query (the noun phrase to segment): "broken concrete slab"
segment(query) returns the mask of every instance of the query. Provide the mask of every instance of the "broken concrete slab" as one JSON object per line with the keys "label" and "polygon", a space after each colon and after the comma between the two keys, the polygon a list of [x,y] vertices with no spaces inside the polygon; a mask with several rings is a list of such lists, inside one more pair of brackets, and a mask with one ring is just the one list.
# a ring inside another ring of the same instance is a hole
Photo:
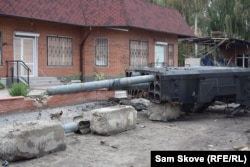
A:
{"label": "broken concrete slab", "polygon": [[63,128],[60,123],[53,122],[49,121],[36,121],[32,122],[26,122],[18,123],[4,127],[0,129],[0,136],[1,140],[0,145],[0,158],[10,161],[14,161],[35,158],[40,157],[52,152],[60,151],[66,149],[66,145],[64,139],[65,139],[64,132]]}
{"label": "broken concrete slab", "polygon": [[152,104],[148,106],[147,114],[149,119],[155,121],[166,121],[176,119],[181,116],[182,113],[179,105],[174,105],[170,103],[160,103],[162,104],[154,103],[150,103]]}
{"label": "broken concrete slab", "polygon": [[128,130],[136,128],[137,111],[131,106],[122,105],[119,105],[115,106],[97,109],[91,111],[90,126],[91,131],[98,134],[103,135],[110,135]]}
{"label": "broken concrete slab", "polygon": [[137,98],[135,99],[131,99],[131,103],[132,105],[135,104],[139,104],[137,103],[144,105],[146,107],[147,107],[151,104],[150,100],[143,98]]}
{"label": "broken concrete slab", "polygon": [[148,106],[152,103],[148,100],[143,98],[135,98],[137,99],[133,99],[130,101],[132,106],[138,111],[147,110]]}
{"label": "broken concrete slab", "polygon": [[119,104],[126,105],[130,105],[134,107],[137,111],[147,110],[147,109],[151,102],[149,100],[142,98],[137,98],[133,99],[129,100],[131,99],[124,99],[120,100]]}

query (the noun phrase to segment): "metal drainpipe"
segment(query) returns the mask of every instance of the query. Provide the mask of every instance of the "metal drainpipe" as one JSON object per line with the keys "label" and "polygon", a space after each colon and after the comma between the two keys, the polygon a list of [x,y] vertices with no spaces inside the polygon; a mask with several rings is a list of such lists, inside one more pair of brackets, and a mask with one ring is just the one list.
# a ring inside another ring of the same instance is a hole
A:
{"label": "metal drainpipe", "polygon": [[79,130],[79,128],[78,123],[74,122],[70,123],[68,123],[63,125],[63,130],[64,128],[65,133],[71,132],[75,132]]}
{"label": "metal drainpipe", "polygon": [[80,79],[82,83],[83,81],[83,75],[84,71],[83,68],[84,70],[83,66],[84,58],[83,50],[85,42],[90,34],[91,30],[92,32],[92,27],[89,27],[89,31],[88,32],[84,38],[80,45],[80,73],[81,71]]}

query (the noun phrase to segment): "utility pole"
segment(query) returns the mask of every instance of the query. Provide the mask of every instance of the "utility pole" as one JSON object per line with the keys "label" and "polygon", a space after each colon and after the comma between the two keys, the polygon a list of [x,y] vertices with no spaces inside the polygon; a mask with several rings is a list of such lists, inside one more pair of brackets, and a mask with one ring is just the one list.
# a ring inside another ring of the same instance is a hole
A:
{"label": "utility pole", "polygon": [[[197,0],[195,0],[195,36],[199,35],[198,34],[197,26],[198,18],[198,12],[197,5],[198,7],[197,2]],[[196,42],[195,44],[195,56],[197,59],[198,55],[198,46]]]}

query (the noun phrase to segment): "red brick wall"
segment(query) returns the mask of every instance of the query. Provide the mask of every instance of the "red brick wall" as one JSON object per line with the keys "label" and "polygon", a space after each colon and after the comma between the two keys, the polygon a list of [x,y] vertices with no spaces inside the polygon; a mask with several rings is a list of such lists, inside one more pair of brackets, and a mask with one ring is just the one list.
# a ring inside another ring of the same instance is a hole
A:
{"label": "red brick wall", "polygon": [[[0,30],[2,33],[2,39],[3,43],[8,43],[2,47],[3,49],[2,56],[3,54],[3,65],[0,69],[0,77],[4,77],[6,74],[6,65],[5,60],[13,60],[13,36],[15,31],[32,32],[40,34],[38,41],[38,76],[62,76],[74,74],[79,71],[79,44],[82,37],[84,35],[81,28],[76,26],[72,26],[64,24],[59,24],[55,23],[45,22],[27,19],[14,18],[10,17],[0,17]],[[47,65],[47,54],[46,39],[47,35],[69,36],[73,38],[73,65],[75,66],[65,68],[61,68],[55,67],[57,68],[49,67]]]}
{"label": "red brick wall", "polygon": [[114,91],[98,90],[97,91],[93,91],[76,93],[60,95],[55,95],[50,98],[47,104],[48,107],[53,107],[69,105],[78,104],[89,101],[107,100],[112,97],[114,97]]}
{"label": "red brick wall", "polygon": [[[112,97],[114,97],[114,91],[98,90],[96,91],[82,92],[69,94],[50,96],[49,98],[46,105],[43,107],[56,107],[70,105],[80,104],[85,102],[101,100],[107,100]],[[28,98],[24,98],[23,96],[19,96],[17,97],[0,98],[0,114],[3,113],[18,111],[33,110],[37,108],[37,106],[34,101],[34,99]]]}
{"label": "red brick wall", "polygon": [[[5,60],[13,60],[13,35],[14,31],[34,32],[40,34],[38,41],[38,76],[63,76],[72,75],[80,72],[80,45],[88,31],[88,27],[82,28],[84,27],[42,21],[9,17],[4,16],[0,16],[0,30],[2,33],[3,43],[8,43],[3,46],[3,66],[0,66],[0,77],[4,77],[6,74],[6,67]],[[103,73],[106,75],[119,75],[124,74],[124,70],[129,66],[129,40],[145,40],[149,42],[149,63],[154,62],[154,45],[156,41],[168,42],[170,44],[174,44],[175,66],[178,66],[178,53],[177,36],[168,34],[132,28],[128,28],[128,32],[114,30],[103,28],[93,27],[91,32],[85,43],[84,50],[84,75],[88,76],[92,76],[95,70]],[[46,36],[48,35],[55,35],[72,37],[73,41],[73,66],[64,68],[52,67],[47,66],[47,59]],[[109,40],[109,66],[103,68],[97,67],[96,69],[94,61],[94,39],[98,37],[107,37]]]}
{"label": "red brick wall", "polygon": [[[149,42],[149,63],[154,63],[154,50],[155,42],[158,41],[166,42],[170,44],[174,44],[174,48],[175,60],[174,59],[175,66],[178,66],[178,49],[177,36],[173,35],[166,35],[166,34],[149,31],[138,29],[132,28],[126,28],[129,30],[128,32],[120,31],[104,28],[93,28],[91,33],[86,42],[85,49],[84,47],[85,60],[84,65],[85,69],[85,75],[89,75],[93,74],[94,70],[96,70],[105,74],[112,75],[117,75],[124,74],[125,69],[129,67],[129,40],[144,40]],[[109,67],[95,67],[94,64],[95,59],[94,58],[94,40],[98,37],[103,37],[108,38],[109,42]],[[167,54],[166,57],[167,59]]]}
{"label": "red brick wall", "polygon": [[22,96],[17,96],[19,97],[12,97],[4,98],[0,98],[0,114],[2,113],[13,112],[13,111],[28,110],[34,109],[36,108],[34,104],[32,99],[26,99]]}

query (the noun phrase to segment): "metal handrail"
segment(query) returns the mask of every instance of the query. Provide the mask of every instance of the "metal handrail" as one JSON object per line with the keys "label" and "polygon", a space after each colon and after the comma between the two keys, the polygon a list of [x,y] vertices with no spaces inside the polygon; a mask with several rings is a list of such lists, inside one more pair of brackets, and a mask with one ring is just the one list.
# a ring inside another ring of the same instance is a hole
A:
{"label": "metal handrail", "polygon": [[[16,63],[17,65],[17,82],[19,82],[19,78],[20,78],[18,69],[20,68],[18,68],[19,64],[21,64],[27,72],[28,74],[27,80],[26,82],[28,85],[29,87],[29,74],[31,71],[31,70],[25,62],[21,60],[6,60],[7,66],[7,70],[6,77],[8,77],[9,63],[14,63],[12,64]],[[13,76],[14,78],[13,74],[11,74],[12,76],[11,75],[12,79],[12,84],[13,82]]]}

